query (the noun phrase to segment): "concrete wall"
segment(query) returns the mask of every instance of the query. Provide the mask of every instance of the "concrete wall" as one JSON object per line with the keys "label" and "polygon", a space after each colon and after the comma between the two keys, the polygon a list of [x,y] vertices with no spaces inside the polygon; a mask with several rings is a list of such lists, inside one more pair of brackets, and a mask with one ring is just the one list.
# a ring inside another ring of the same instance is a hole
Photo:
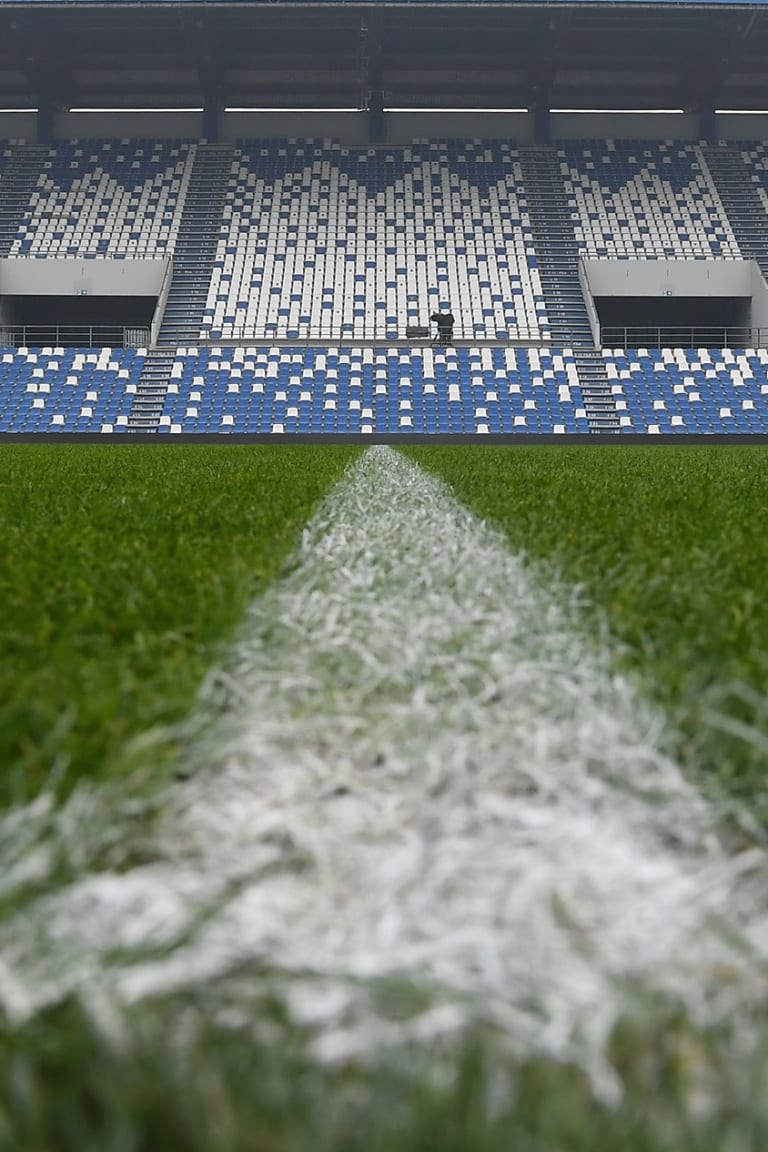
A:
{"label": "concrete wall", "polygon": [[199,139],[203,133],[203,115],[199,113],[72,113],[63,111],[56,114],[54,121],[54,136],[59,139],[93,138],[114,139],[130,138],[163,139]]}
{"label": "concrete wall", "polygon": [[756,262],[752,260],[684,261],[679,260],[637,261],[614,261],[581,259],[579,276],[590,316],[593,332],[597,336],[594,296],[662,297],[667,290],[680,297],[733,297],[750,299],[751,326],[768,332],[768,286]]}
{"label": "concrete wall", "polygon": [[768,115],[718,115],[716,119],[716,127],[718,139],[737,142],[742,141],[768,140]]}
{"label": "concrete wall", "polygon": [[678,115],[654,115],[647,113],[552,113],[550,119],[550,135],[553,140],[608,139],[642,139],[653,141],[670,139],[688,141],[700,139],[699,118],[693,113]]}
{"label": "concrete wall", "polygon": [[[387,143],[407,145],[417,138],[501,138],[526,143],[534,142],[534,118],[532,113],[482,112],[421,112],[416,110],[384,115]],[[355,147],[368,143],[368,117],[365,111],[339,112],[276,112],[219,114],[219,138],[225,142],[248,137],[330,137]],[[690,111],[681,115],[655,115],[647,113],[553,113],[550,117],[551,140],[596,139],[699,140],[702,134],[699,117]],[[179,138],[195,140],[202,138],[205,129],[203,113],[71,113],[62,110],[53,117],[55,138]],[[721,115],[716,120],[717,137],[729,141],[768,139],[768,115],[747,116]],[[35,113],[0,114],[0,139],[24,140],[33,144],[38,138],[38,117]]]}
{"label": "concrete wall", "polygon": [[662,296],[667,290],[680,297],[710,296],[725,297],[752,296],[754,287],[753,270],[754,261],[745,260],[656,260],[652,261],[632,260],[598,260],[584,259],[582,263],[591,296]]}
{"label": "concrete wall", "polygon": [[384,113],[386,139],[388,143],[406,145],[417,139],[432,138],[438,139],[453,138],[493,138],[514,140],[520,143],[532,143],[534,136],[533,116],[524,113],[438,112],[404,112],[400,113]]}
{"label": "concrete wall", "polygon": [[332,138],[350,145],[365,145],[368,140],[368,119],[365,111],[347,112],[302,112],[222,113],[220,120],[220,141],[233,141],[240,138],[309,137]]}
{"label": "concrete wall", "polygon": [[594,341],[596,346],[600,344],[600,322],[590,285],[584,259],[579,259],[578,275],[579,281]]}
{"label": "concrete wall", "polygon": [[21,259],[1,259],[0,264],[0,296],[33,295],[75,295],[84,290],[88,295],[111,296],[156,296],[160,293],[167,267],[170,263],[168,259],[137,260]]}
{"label": "concrete wall", "polygon": [[7,140],[22,140],[33,144],[37,138],[37,113],[0,113],[0,139]]}
{"label": "concrete wall", "polygon": [[172,260],[167,260],[159,292],[151,325],[150,341],[153,346],[157,343],[165,309],[172,284],[173,276]]}
{"label": "concrete wall", "polygon": [[758,265],[755,261],[750,261],[751,269],[752,327],[768,330],[768,287]]}

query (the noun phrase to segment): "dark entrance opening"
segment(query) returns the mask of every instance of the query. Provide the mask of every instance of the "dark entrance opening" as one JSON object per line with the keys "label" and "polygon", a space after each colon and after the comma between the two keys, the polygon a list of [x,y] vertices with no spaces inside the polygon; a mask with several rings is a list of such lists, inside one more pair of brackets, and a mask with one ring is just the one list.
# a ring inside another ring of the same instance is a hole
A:
{"label": "dark entrance opening", "polygon": [[601,343],[605,346],[644,346],[723,347],[751,343],[751,297],[638,297],[604,296],[594,298],[601,329]]}
{"label": "dark entrance opening", "polygon": [[96,296],[28,295],[5,295],[0,302],[0,339],[4,345],[44,346],[49,345],[70,347],[97,346],[116,347],[146,343],[157,303],[155,296]]}

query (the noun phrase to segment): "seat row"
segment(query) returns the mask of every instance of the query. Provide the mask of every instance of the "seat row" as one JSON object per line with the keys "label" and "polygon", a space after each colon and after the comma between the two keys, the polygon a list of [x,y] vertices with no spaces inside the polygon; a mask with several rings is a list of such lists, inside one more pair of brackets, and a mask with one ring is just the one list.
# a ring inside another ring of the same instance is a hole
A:
{"label": "seat row", "polygon": [[139,349],[15,348],[0,352],[0,433],[61,432],[112,432],[127,427],[128,418],[141,375],[146,353]]}
{"label": "seat row", "polygon": [[171,433],[225,431],[245,433],[498,433],[589,432],[574,356],[570,348],[554,354],[539,349],[426,349],[422,350],[275,348],[254,346],[249,348],[178,349],[159,430]]}
{"label": "seat row", "polygon": [[51,148],[9,251],[11,257],[120,257],[160,257],[174,250],[197,146],[185,141],[76,141],[58,144]]}
{"label": "seat row", "polygon": [[647,258],[739,258],[739,247],[716,188],[697,145],[691,144],[605,141],[569,144],[557,150],[579,250],[588,257]]}
{"label": "seat row", "polygon": [[334,144],[275,147],[263,142],[241,142],[233,158],[201,336],[239,339],[255,332],[268,337],[385,338],[401,332],[406,325],[429,323],[429,313],[449,304],[461,318],[461,335],[546,338],[550,334],[519,159],[512,146],[445,143],[433,149],[350,149]]}
{"label": "seat row", "polygon": [[[261,346],[181,348],[176,351],[158,430],[159,434],[237,432],[281,435],[295,433],[459,433],[587,433],[590,429],[576,361],[572,349],[491,347],[405,349]],[[768,349],[654,349],[604,349],[605,370],[622,431],[640,433],[768,433]],[[0,433],[59,432],[125,432],[147,355],[143,349],[76,349],[48,347],[7,349],[0,352]]]}
{"label": "seat row", "polygon": [[768,433],[768,350],[692,349],[603,349],[603,357],[621,428],[625,432],[647,432],[651,434],[683,433]]}

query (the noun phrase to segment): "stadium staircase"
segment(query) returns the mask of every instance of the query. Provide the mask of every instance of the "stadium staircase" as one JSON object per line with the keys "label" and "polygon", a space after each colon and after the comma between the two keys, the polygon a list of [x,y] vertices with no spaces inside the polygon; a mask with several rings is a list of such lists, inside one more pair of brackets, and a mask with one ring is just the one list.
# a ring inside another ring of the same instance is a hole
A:
{"label": "stadium staircase", "polygon": [[14,147],[12,154],[5,163],[0,184],[0,258],[7,257],[30,203],[31,197],[48,155],[49,150],[46,146],[26,145],[19,145]]}
{"label": "stadium staircase", "polygon": [[127,432],[156,432],[162,414],[171,370],[176,352],[175,348],[150,348],[147,353],[135,396],[128,417]]}
{"label": "stadium staircase", "polygon": [[620,432],[619,421],[602,358],[595,344],[578,274],[579,251],[571,219],[571,212],[556,150],[545,146],[519,147],[519,153],[539,272],[550,324],[552,343],[573,348],[588,421],[593,432]]}
{"label": "stadium staircase", "polygon": [[743,256],[756,261],[764,277],[768,280],[768,217],[754,187],[750,173],[738,151],[727,145],[701,146],[701,153],[717,190]]}
{"label": "stadium staircase", "polygon": [[536,250],[538,268],[547,307],[553,343],[565,346],[595,346],[578,276],[578,247],[570,217],[570,211],[556,151],[548,147],[521,147],[519,151],[527,202]]}
{"label": "stadium staircase", "polygon": [[620,433],[619,419],[605,369],[605,365],[600,351],[592,348],[574,346],[573,350],[587,417],[591,431],[601,433]]}
{"label": "stadium staircase", "polygon": [[158,345],[197,344],[208,294],[222,213],[234,150],[229,146],[198,144],[173,257],[173,280],[165,308],[158,339]]}
{"label": "stadium staircase", "polygon": [[173,276],[161,323],[156,347],[149,350],[128,419],[128,432],[154,432],[158,428],[176,350],[179,345],[195,345],[198,341],[211,278],[222,212],[232,161],[233,147],[198,144],[173,257]]}
{"label": "stadium staircase", "polygon": [[128,417],[127,432],[157,432],[168,389],[168,381],[176,353],[176,348],[150,348],[147,352],[142,371]]}

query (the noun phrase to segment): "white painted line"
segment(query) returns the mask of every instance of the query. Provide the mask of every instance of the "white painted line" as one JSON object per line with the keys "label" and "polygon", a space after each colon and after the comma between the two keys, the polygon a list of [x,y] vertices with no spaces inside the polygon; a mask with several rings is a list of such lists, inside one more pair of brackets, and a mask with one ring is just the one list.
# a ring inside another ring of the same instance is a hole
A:
{"label": "white painted line", "polygon": [[[132,1000],[220,975],[246,961],[278,971],[293,1016],[317,1028],[317,1053],[327,1059],[368,1052],[409,1037],[423,1042],[477,1020],[494,1023],[516,1051],[581,1057],[598,1073],[605,1041],[623,1006],[627,979],[679,997],[702,1023],[729,1017],[760,994],[768,938],[766,862],[759,852],[729,859],[718,843],[707,806],[660,750],[665,722],[609,665],[609,656],[575,630],[565,591],[547,591],[496,531],[478,522],[445,487],[389,448],[371,448],[336,488],[305,533],[296,568],[255,603],[227,667],[210,678],[200,704],[207,721],[191,779],[170,794],[153,864],[84,876],[62,891],[36,899],[0,927],[0,998],[19,1017],[68,989],[101,983]],[[405,981],[425,1002],[398,1021],[381,1005],[381,982]],[[86,820],[70,820],[74,838]]]}

